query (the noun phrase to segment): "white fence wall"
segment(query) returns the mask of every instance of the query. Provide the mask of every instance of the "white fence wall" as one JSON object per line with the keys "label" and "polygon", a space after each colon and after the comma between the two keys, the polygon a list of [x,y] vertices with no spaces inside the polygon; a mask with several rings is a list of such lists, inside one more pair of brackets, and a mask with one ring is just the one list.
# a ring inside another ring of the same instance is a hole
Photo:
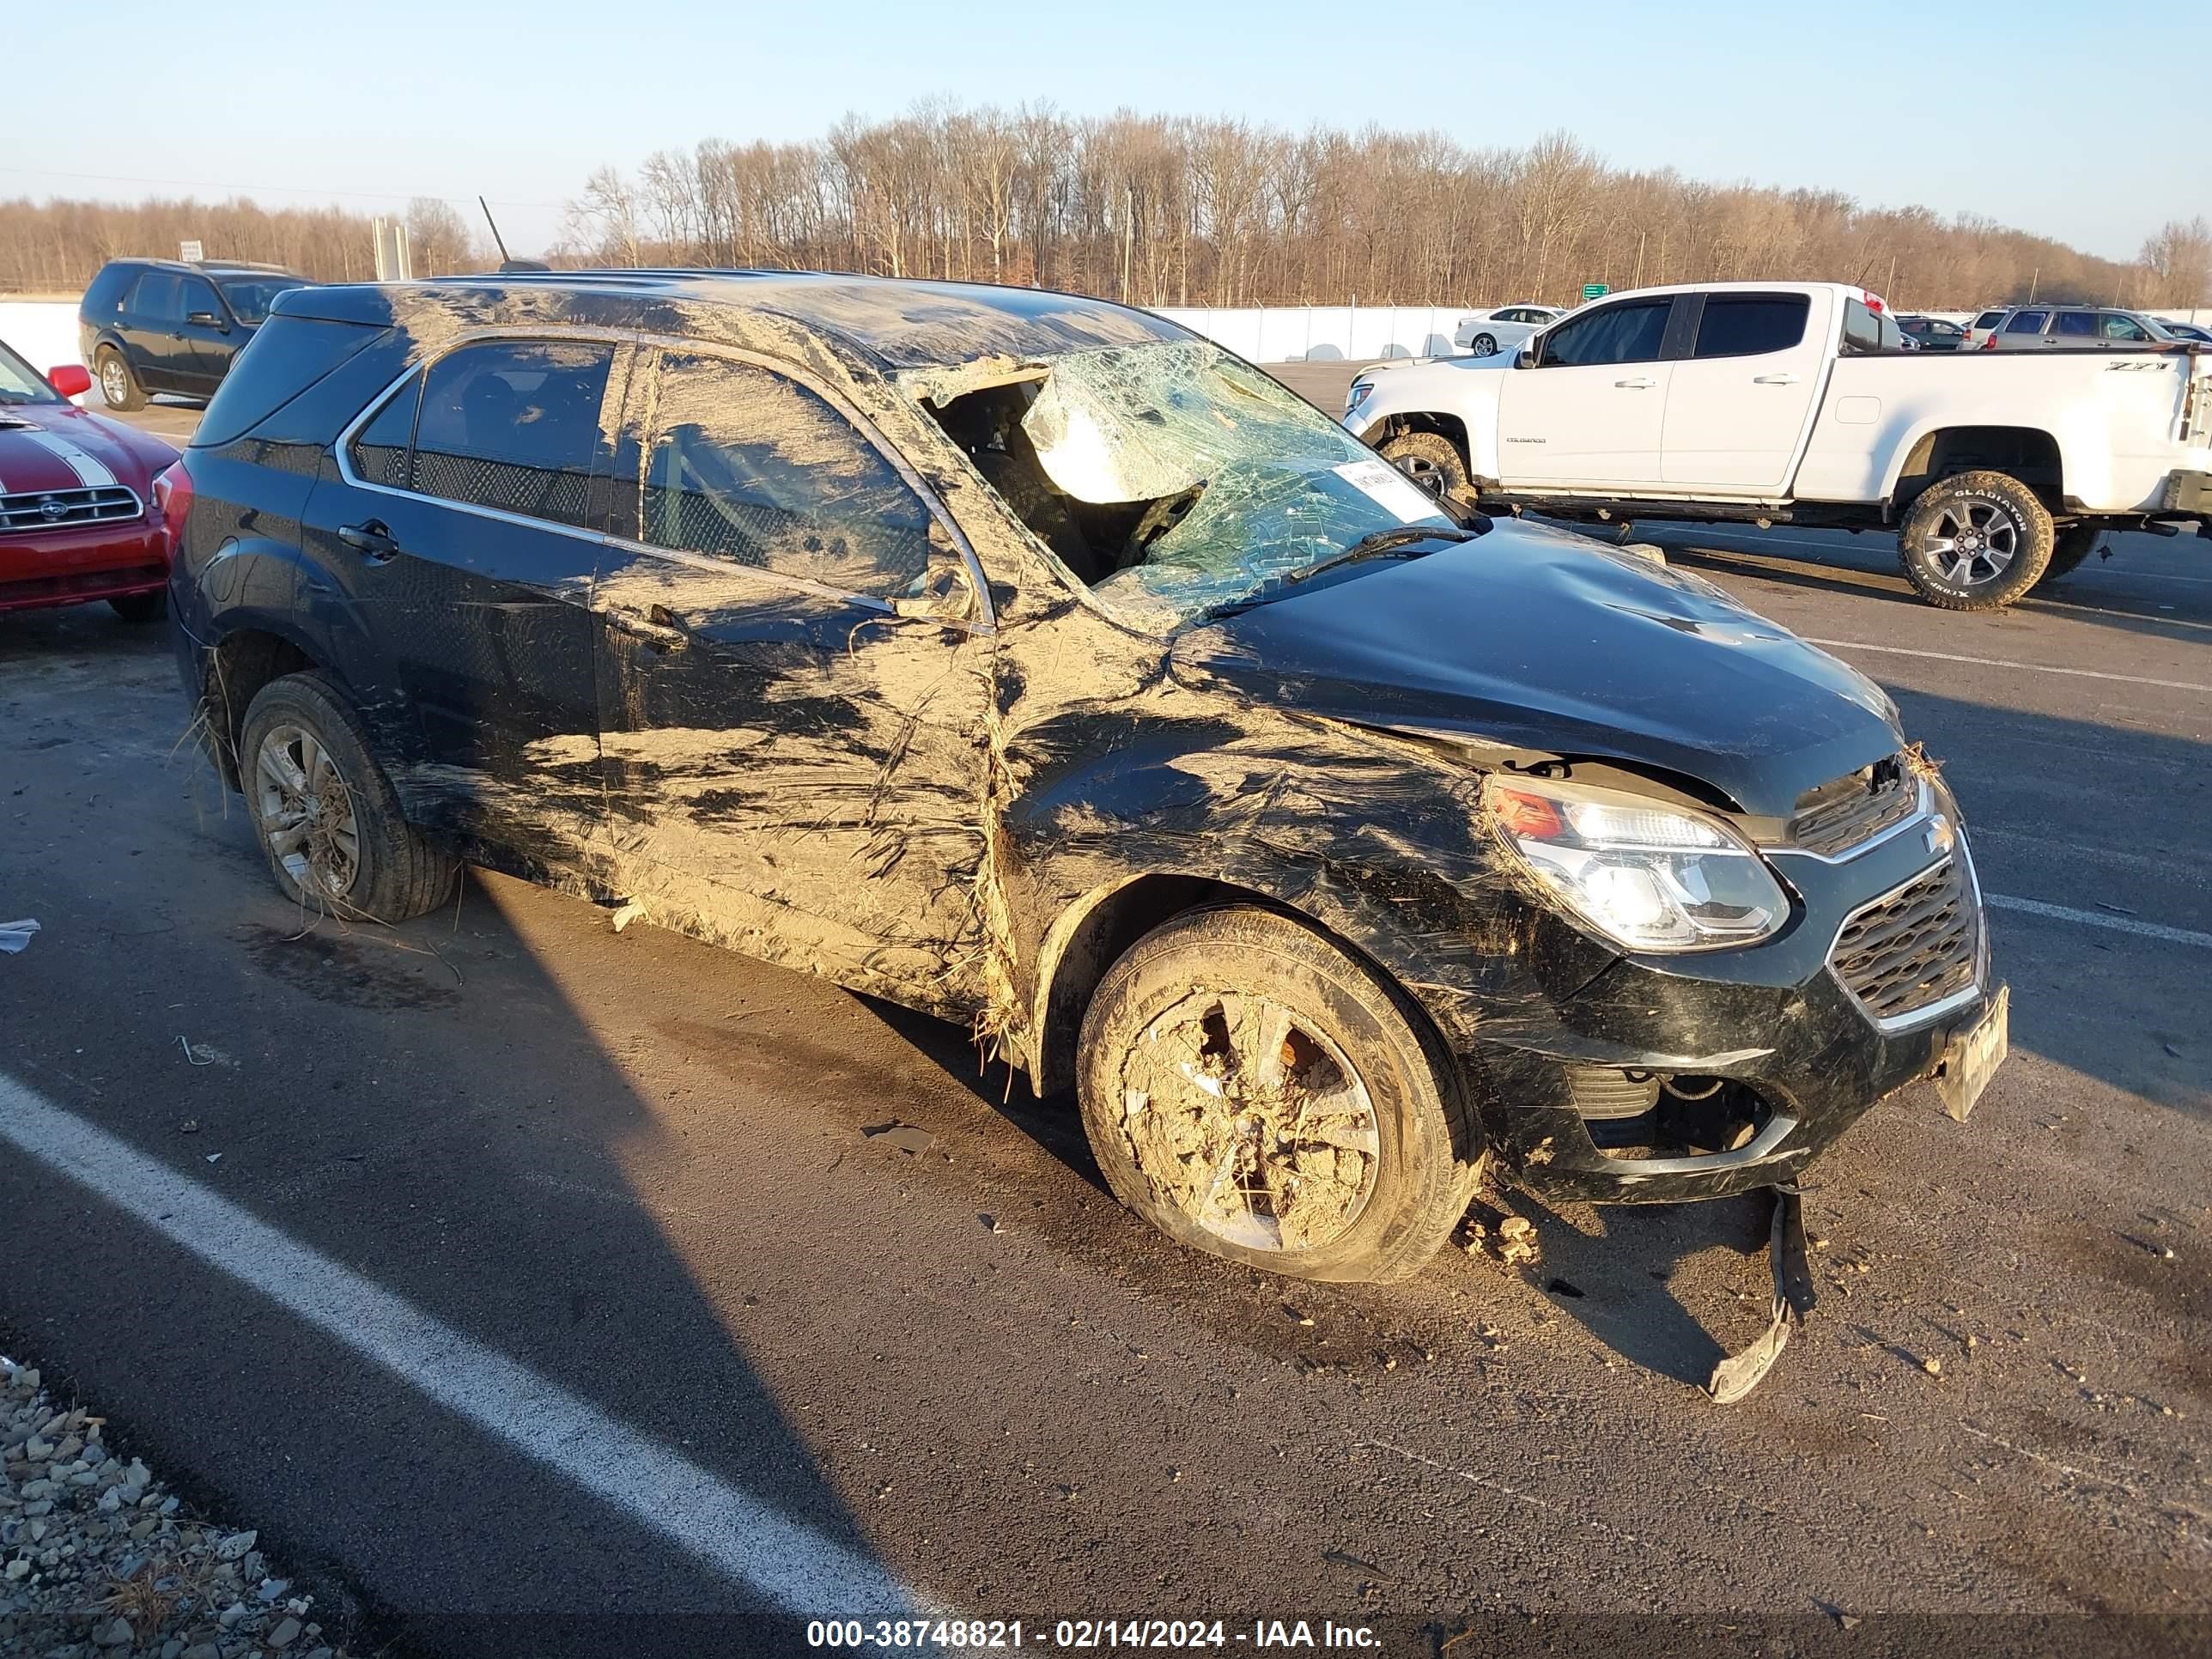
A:
{"label": "white fence wall", "polygon": [[42,374],[57,366],[76,363],[78,360],[77,301],[23,301],[0,300],[0,338]]}

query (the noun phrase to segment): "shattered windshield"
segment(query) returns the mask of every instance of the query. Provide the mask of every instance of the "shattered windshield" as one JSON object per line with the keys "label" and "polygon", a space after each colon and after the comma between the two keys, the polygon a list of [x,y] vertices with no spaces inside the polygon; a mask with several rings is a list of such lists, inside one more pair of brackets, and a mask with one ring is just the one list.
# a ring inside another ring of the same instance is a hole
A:
{"label": "shattered windshield", "polygon": [[1015,511],[1118,616],[1151,631],[1167,632],[1219,608],[1264,598],[1286,577],[1377,533],[1411,525],[1450,529],[1455,523],[1434,501],[1310,405],[1209,342],[1183,341],[1080,351],[1049,359],[1048,372],[956,398],[938,417]]}

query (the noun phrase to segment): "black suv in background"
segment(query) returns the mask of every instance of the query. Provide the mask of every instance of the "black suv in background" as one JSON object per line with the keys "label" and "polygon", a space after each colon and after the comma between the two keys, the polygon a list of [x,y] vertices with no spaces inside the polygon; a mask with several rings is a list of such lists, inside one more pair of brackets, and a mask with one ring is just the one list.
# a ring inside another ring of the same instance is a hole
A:
{"label": "black suv in background", "polygon": [[803,274],[615,271],[288,293],[165,480],[182,679],[288,898],[307,909],[395,923],[439,906],[465,856],[974,1028],[1047,1094],[1073,1085],[1103,1176],[1121,1200],[1187,1245],[1297,1276],[1387,1279],[1416,1269],[1461,1218],[1482,1168],[1554,1195],[1673,1201],[1789,1183],[1879,1097],[1940,1071],[1960,1116],[2002,1054],[2005,1018],[1956,805],[1906,741],[1881,689],[1693,576],[1532,523],[1459,517],[1269,377],[1160,317],[1065,294]]}
{"label": "black suv in background", "polygon": [[141,408],[150,392],[210,396],[282,291],[307,284],[307,279],[278,266],[238,262],[191,264],[151,259],[124,259],[107,263],[88,288],[80,306],[80,353],[109,408],[125,410]]}

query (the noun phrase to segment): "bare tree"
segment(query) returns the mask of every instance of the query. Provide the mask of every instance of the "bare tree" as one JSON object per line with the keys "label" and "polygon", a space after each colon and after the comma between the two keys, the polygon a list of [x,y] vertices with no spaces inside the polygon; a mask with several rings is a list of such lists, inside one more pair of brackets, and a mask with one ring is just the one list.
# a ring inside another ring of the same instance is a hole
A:
{"label": "bare tree", "polygon": [[2146,287],[2142,303],[2179,308],[2212,304],[2212,225],[2200,215],[2186,222],[2170,221],[2144,243],[2141,256]]}

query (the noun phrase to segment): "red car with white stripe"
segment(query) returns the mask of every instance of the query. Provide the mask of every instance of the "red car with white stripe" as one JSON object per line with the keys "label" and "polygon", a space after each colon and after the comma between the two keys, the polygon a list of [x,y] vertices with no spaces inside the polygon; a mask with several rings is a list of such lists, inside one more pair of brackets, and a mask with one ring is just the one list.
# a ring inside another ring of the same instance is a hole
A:
{"label": "red car with white stripe", "polygon": [[154,621],[165,611],[169,544],[153,483],[156,477],[179,459],[177,451],[158,439],[77,407],[69,399],[89,389],[89,376],[79,365],[61,366],[42,379],[22,358],[0,342],[0,612],[104,599],[127,621]]}

